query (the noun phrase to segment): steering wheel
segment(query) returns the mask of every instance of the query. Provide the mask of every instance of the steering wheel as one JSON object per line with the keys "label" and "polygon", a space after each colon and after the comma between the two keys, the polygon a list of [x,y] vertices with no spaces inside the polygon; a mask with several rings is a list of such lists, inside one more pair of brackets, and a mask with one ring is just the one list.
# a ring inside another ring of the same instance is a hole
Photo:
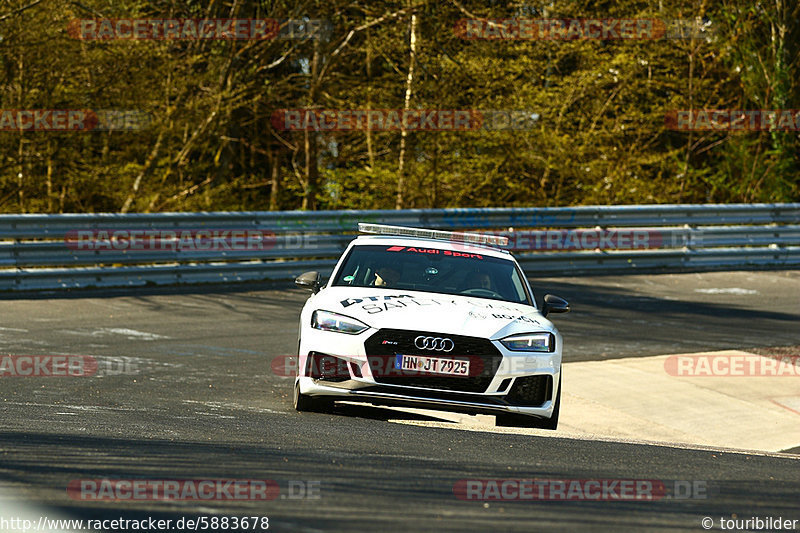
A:
{"label": "steering wheel", "polygon": [[466,295],[482,296],[486,296],[494,298],[503,299],[502,295],[492,290],[483,288],[473,288],[460,291],[459,294]]}

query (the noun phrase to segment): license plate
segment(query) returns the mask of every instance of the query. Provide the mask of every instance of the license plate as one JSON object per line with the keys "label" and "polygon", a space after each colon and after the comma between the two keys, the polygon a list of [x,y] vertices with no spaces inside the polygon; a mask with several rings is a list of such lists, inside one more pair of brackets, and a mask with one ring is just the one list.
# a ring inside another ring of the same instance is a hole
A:
{"label": "license plate", "polygon": [[398,354],[396,356],[395,368],[404,371],[415,371],[423,373],[428,373],[461,376],[469,376],[469,361],[432,357]]}

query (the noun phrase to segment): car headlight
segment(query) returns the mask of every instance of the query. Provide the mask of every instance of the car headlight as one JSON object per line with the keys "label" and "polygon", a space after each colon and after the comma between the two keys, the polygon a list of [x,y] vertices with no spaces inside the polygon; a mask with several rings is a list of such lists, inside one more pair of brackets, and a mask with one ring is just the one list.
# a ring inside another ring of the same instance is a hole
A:
{"label": "car headlight", "polygon": [[312,313],[311,324],[313,328],[327,331],[331,331],[350,334],[357,334],[362,332],[369,328],[367,325],[353,318],[338,314],[326,311],[317,310]]}
{"label": "car headlight", "polygon": [[555,339],[553,333],[529,333],[525,334],[520,334],[509,336],[499,341],[508,349],[514,351],[551,352],[555,350]]}

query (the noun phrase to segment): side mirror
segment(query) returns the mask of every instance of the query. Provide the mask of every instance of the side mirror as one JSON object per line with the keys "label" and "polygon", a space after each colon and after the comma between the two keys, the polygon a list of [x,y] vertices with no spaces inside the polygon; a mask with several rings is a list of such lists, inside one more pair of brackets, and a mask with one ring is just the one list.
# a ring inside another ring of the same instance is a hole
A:
{"label": "side mirror", "polygon": [[565,313],[570,311],[569,303],[564,299],[558,296],[550,294],[544,295],[544,301],[542,310],[542,314],[546,317],[550,313]]}
{"label": "side mirror", "polygon": [[302,274],[295,279],[295,283],[298,287],[310,290],[315,294],[319,291],[321,284],[320,277],[320,273],[316,271],[311,271]]}

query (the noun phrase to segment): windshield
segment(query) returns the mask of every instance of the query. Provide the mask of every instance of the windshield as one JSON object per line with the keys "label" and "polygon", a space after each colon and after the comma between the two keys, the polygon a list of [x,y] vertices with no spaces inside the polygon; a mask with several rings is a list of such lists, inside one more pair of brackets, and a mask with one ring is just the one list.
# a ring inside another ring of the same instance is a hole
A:
{"label": "windshield", "polygon": [[361,245],[353,247],[333,282],[332,286],[370,287],[400,289],[487,298],[531,305],[518,269],[513,261],[466,251],[455,251],[426,247],[391,246],[383,245]]}

